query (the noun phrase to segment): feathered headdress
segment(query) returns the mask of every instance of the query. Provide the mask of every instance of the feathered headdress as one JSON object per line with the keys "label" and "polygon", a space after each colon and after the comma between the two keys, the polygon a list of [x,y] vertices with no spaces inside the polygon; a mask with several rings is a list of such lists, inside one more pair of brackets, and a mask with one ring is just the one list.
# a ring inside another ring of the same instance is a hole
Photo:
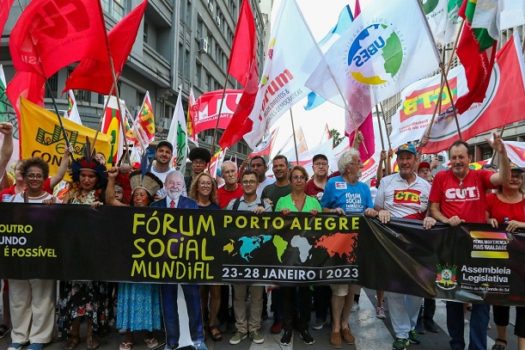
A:
{"label": "feathered headdress", "polygon": [[94,159],[95,149],[91,147],[91,145],[88,138],[86,136],[86,142],[83,149],[84,156],[81,158],[73,161],[71,167],[71,175],[74,182],[79,182],[80,178],[80,170],[87,170],[95,172],[98,178],[96,188],[105,188],[107,181],[107,170],[105,166]]}
{"label": "feathered headdress", "polygon": [[150,172],[152,164],[148,162],[148,158],[145,152],[141,159],[141,164],[140,169],[135,171],[130,174],[130,184],[133,193],[137,188],[142,188],[146,190],[152,197],[163,187],[162,181],[156,176]]}

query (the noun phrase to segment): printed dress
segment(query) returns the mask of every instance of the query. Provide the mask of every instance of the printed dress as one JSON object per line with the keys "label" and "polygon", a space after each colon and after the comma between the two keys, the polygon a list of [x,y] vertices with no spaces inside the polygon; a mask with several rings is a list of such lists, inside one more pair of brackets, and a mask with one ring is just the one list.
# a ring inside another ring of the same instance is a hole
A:
{"label": "printed dress", "polygon": [[145,330],[150,331],[161,329],[160,292],[159,286],[154,284],[124,283],[118,283],[117,320],[117,326],[118,330],[137,331]]}
{"label": "printed dress", "polygon": [[[66,339],[70,329],[72,321],[79,317],[92,320],[93,328],[94,332],[106,332],[114,319],[114,295],[115,284],[101,281],[60,281],[59,298],[57,305],[58,317],[58,334],[61,339]],[[68,204],[91,204],[98,200],[96,190],[91,190],[85,197],[73,196],[69,199]]]}

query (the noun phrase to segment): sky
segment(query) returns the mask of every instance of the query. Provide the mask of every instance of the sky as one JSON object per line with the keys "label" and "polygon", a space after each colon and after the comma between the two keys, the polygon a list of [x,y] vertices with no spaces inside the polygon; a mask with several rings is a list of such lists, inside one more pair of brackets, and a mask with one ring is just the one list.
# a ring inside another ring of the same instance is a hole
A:
{"label": "sky", "polygon": [[[292,107],[293,118],[296,130],[301,126],[304,132],[309,148],[316,146],[320,142],[324,129],[326,123],[330,129],[335,128],[342,134],[344,130],[344,109],[327,102],[311,111],[305,111],[303,107],[306,103],[306,98]],[[336,24],[340,11],[345,5],[349,3],[353,11],[354,1],[336,0],[327,0],[323,1],[313,0],[296,0],[305,19],[311,30],[314,37],[319,41]],[[275,150],[281,149],[283,145],[292,133],[290,113],[287,112],[282,116],[277,124],[279,127],[279,133],[273,149]],[[273,9],[276,9],[280,1],[275,1]]]}

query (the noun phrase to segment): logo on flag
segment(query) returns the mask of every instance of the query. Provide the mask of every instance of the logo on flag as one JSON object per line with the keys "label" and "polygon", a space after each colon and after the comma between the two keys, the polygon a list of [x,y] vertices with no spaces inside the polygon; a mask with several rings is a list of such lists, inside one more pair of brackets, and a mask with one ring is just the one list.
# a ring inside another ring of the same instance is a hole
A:
{"label": "logo on flag", "polygon": [[396,32],[392,25],[380,23],[375,23],[362,30],[351,43],[348,55],[348,60],[349,72],[353,79],[365,85],[385,85],[393,81],[400,70],[403,61],[404,51],[400,37]]}

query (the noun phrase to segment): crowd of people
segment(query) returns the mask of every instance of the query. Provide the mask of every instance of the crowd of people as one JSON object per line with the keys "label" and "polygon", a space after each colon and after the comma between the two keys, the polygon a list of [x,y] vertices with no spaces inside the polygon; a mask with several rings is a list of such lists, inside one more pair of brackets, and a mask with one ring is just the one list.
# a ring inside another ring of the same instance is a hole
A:
{"label": "crowd of people", "polygon": [[[70,155],[67,149],[58,173],[49,178],[49,165],[40,158],[25,159],[16,164],[11,182],[5,170],[12,151],[12,125],[0,122],[0,132],[5,136],[0,152],[0,174],[3,188],[0,199],[4,202],[88,205],[92,207],[103,205],[190,209],[249,211],[259,214],[272,211],[287,215],[292,212],[320,213],[374,217],[386,224],[393,218],[418,219],[426,230],[439,223],[455,226],[464,223],[488,223],[496,227],[503,225],[509,233],[525,227],[525,200],[523,190],[523,170],[509,163],[501,138],[496,135],[491,145],[498,156],[498,171],[469,169],[469,145],[462,141],[455,142],[449,149],[450,164],[448,168],[438,172],[432,171],[431,163],[422,161],[414,144],[404,144],[396,149],[399,172],[389,174],[387,162],[390,154],[383,153],[377,178],[369,184],[359,181],[363,165],[358,151],[352,147],[339,158],[337,171],[330,173],[328,158],[321,153],[312,157],[312,178],[303,166],[291,166],[286,156],[278,155],[271,160],[273,177],[268,176],[267,160],[259,156],[246,160],[240,167],[233,161],[223,161],[221,168],[222,187],[207,171],[211,156],[206,149],[197,147],[190,151],[191,171],[188,177],[171,167],[174,146],[165,140],[156,144],[154,161],[147,171],[124,166],[106,168],[106,159],[89,151],[84,157],[69,162]],[[147,348],[154,349],[163,345],[166,350],[187,346],[197,349],[207,349],[205,340],[222,341],[225,323],[234,322],[235,332],[228,340],[233,346],[247,339],[259,345],[266,340],[260,326],[270,310],[273,314],[272,334],[280,334],[280,345],[290,346],[295,330],[306,345],[316,343],[310,329],[318,330],[332,324],[328,343],[335,348],[355,343],[360,331],[349,327],[349,318],[359,302],[360,286],[352,284],[271,287],[245,284],[200,286],[192,284],[111,283],[103,281],[10,280],[3,282],[4,319],[0,329],[0,337],[10,334],[11,342],[7,350],[40,350],[53,339],[56,328],[67,350],[77,349],[82,338],[90,350],[100,347],[100,337],[114,326],[121,334],[120,350],[131,350],[140,333]],[[439,331],[433,320],[435,300],[377,290],[377,318],[385,318],[383,298],[387,299],[390,318],[395,335],[392,350],[402,350],[411,344],[420,344],[419,333]],[[490,305],[473,303],[470,324],[469,349],[486,350]],[[452,350],[464,349],[464,303],[447,301],[447,325]],[[509,323],[509,307],[493,306],[498,335],[493,350],[504,350],[507,344],[506,329]],[[517,307],[515,329],[520,350],[525,350],[525,308]],[[72,180],[64,196],[59,201],[53,194],[53,187],[61,181],[69,167]],[[80,322],[86,322],[87,336],[80,338]],[[184,295],[186,315],[181,314],[181,291]],[[406,201],[399,193],[410,193],[415,200]],[[157,339],[163,333],[166,339]]]}

